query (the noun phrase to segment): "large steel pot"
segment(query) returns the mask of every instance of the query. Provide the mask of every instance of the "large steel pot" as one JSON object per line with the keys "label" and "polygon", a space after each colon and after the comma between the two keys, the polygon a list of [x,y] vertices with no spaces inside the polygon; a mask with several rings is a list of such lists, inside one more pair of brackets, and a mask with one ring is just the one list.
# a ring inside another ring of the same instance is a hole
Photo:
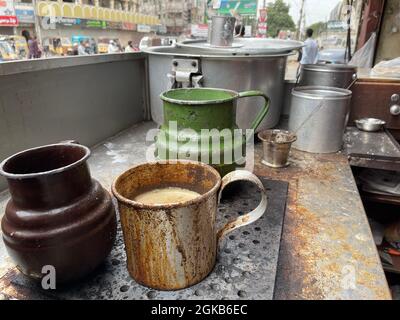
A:
{"label": "large steel pot", "polygon": [[342,148],[344,131],[347,123],[352,92],[348,90],[339,88],[310,86],[306,87],[298,87],[293,89],[289,125],[289,130],[297,134],[298,140],[292,145],[295,149],[312,153],[333,153],[337,152]]}
{"label": "large steel pot", "polygon": [[357,78],[357,68],[353,66],[349,65],[339,64],[315,64],[313,65],[302,65],[300,72],[299,79],[299,86],[323,86],[341,88],[348,88]]}
{"label": "large steel pot", "polygon": [[[285,42],[268,40],[263,47],[262,39],[241,39],[236,41],[231,49],[212,48],[206,43],[190,43],[173,47],[154,47],[146,49],[149,56],[150,96],[152,119],[160,125],[163,121],[162,103],[160,97],[161,93],[172,88],[187,87],[208,87],[242,91],[257,90],[261,91],[271,99],[271,105],[269,113],[257,130],[261,131],[276,126],[281,116],[284,87],[284,80],[287,57],[291,54],[292,50],[301,47],[302,43],[293,41]],[[262,98],[254,98],[252,99],[243,99],[238,103],[237,123],[241,129],[250,129],[251,122],[260,111],[263,103]]]}

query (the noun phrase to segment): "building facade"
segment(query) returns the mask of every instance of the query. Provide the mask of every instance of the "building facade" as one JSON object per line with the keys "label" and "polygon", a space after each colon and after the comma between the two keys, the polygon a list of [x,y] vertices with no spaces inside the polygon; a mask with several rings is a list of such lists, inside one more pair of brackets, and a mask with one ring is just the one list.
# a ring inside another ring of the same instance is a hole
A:
{"label": "building facade", "polygon": [[8,15],[8,21],[0,14],[0,35],[21,34],[22,29],[27,29],[41,40],[51,38],[66,38],[70,39],[82,37],[87,37],[96,39],[100,38],[119,39],[122,45],[126,45],[128,41],[132,40],[136,44],[144,35],[157,32],[161,24],[158,15],[144,12],[141,11],[141,0],[57,0],[53,1],[29,0],[18,1],[12,0],[6,0],[8,8],[7,13],[11,18],[15,16],[15,20],[11,20]]}
{"label": "building facade", "polygon": [[146,14],[155,15],[159,18],[161,25],[165,26],[169,34],[179,34],[190,30],[190,25],[195,24],[204,23],[206,10],[207,0],[140,0],[139,3],[140,10]]}

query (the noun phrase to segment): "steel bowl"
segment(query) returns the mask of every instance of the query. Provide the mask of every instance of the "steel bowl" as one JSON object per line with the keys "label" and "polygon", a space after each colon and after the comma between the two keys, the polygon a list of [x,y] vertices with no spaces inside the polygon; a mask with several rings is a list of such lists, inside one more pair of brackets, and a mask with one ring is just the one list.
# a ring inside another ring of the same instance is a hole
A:
{"label": "steel bowl", "polygon": [[386,124],[386,122],[382,120],[373,118],[363,118],[365,119],[356,120],[355,122],[358,129],[362,131],[371,132],[376,132],[382,130],[383,128]]}

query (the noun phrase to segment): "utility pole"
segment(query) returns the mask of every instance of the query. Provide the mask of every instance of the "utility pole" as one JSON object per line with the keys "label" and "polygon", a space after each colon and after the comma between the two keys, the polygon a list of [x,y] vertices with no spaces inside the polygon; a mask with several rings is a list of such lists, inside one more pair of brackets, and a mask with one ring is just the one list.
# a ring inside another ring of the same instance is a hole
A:
{"label": "utility pole", "polygon": [[352,57],[351,39],[351,18],[353,6],[353,0],[347,0],[347,32],[346,47],[345,60],[350,61]]}
{"label": "utility pole", "polygon": [[36,36],[40,44],[43,45],[42,39],[41,26],[41,17],[39,17],[38,13],[37,4],[36,0],[32,0],[32,4],[34,9],[34,24]]}
{"label": "utility pole", "polygon": [[305,4],[305,0],[302,0],[301,4],[300,13],[300,14],[297,27],[296,38],[298,40],[300,40],[301,34],[301,28],[303,19]]}

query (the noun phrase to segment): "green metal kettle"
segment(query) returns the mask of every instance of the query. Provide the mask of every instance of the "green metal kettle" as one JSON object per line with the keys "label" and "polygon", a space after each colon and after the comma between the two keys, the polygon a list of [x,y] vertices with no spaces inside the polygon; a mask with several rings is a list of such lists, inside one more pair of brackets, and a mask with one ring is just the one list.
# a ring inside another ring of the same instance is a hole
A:
{"label": "green metal kettle", "polygon": [[164,108],[164,122],[157,137],[156,146],[156,156],[161,160],[185,159],[199,161],[212,165],[223,176],[241,166],[245,166],[245,150],[246,140],[245,135],[238,127],[236,123],[236,110],[238,98],[261,97],[265,98],[265,104],[249,128],[255,131],[268,113],[270,100],[262,91],[250,91],[239,93],[231,90],[208,88],[171,89],[161,94]]}

